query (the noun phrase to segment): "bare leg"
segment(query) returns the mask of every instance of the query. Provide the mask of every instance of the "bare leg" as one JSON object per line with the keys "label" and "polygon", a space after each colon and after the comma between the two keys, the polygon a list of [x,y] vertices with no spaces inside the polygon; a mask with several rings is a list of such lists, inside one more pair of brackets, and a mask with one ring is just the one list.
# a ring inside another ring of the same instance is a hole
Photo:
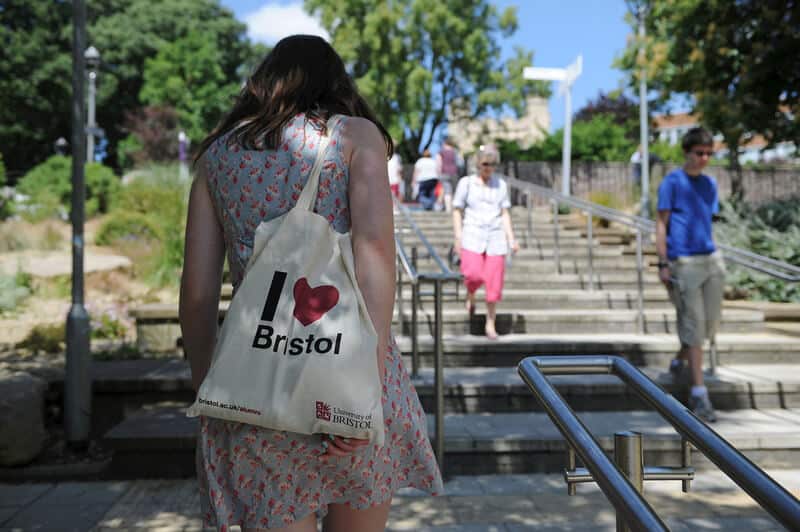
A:
{"label": "bare leg", "polygon": [[386,502],[363,510],[356,510],[341,504],[333,504],[329,505],[329,511],[323,522],[323,532],[381,532],[385,530],[391,505],[391,500]]}
{"label": "bare leg", "polygon": [[297,521],[286,527],[265,529],[261,528],[249,528],[242,526],[242,532],[260,532],[264,531],[275,532],[317,532],[317,523],[316,514],[313,513],[298,521]]}
{"label": "bare leg", "polygon": [[473,293],[467,292],[466,299],[466,309],[470,314],[474,313],[475,305],[475,294],[476,293],[472,292]]}
{"label": "bare leg", "polygon": [[703,350],[702,346],[692,346],[685,349],[687,352],[691,374],[692,386],[704,386],[704,381],[702,368],[703,358]]}
{"label": "bare leg", "polygon": [[497,302],[487,302],[487,312],[485,328],[485,332],[487,337],[491,339],[497,339],[497,334],[495,325],[496,319],[496,310]]}

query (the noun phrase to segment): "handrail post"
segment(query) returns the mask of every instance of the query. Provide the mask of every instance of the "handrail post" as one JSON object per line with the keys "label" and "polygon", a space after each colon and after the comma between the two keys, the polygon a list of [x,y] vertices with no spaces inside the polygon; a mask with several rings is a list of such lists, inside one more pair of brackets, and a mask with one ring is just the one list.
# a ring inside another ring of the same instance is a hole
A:
{"label": "handrail post", "polygon": [[526,236],[526,247],[529,248],[531,247],[531,242],[534,236],[533,224],[532,203],[533,205],[532,195],[530,192],[526,192],[527,221]]}
{"label": "handrail post", "polygon": [[[681,441],[682,453],[681,460],[681,464],[682,468],[686,469],[691,467],[691,449],[692,451],[691,443],[684,437],[682,437]],[[691,479],[683,479],[682,482],[682,490],[684,493],[688,493],[690,489],[691,483]]]}
{"label": "handrail post", "polygon": [[[614,460],[621,470],[628,478],[638,493],[643,494],[644,480],[643,450],[641,433],[632,431],[622,431],[614,434]],[[631,529],[618,513],[616,530],[619,532],[629,532]]]}
{"label": "handrail post", "polygon": [[[419,302],[419,276],[412,284],[411,319],[411,334],[412,366],[412,378],[417,378],[419,366],[418,327],[417,313]],[[417,246],[411,247],[411,259],[412,265],[415,271],[417,270]]]}
{"label": "handrail post", "polygon": [[643,261],[642,238],[642,233],[641,229],[637,229],[636,238],[636,249],[637,271],[637,285],[638,289],[637,304],[638,313],[637,320],[638,334],[645,334],[644,306],[643,287]]}
{"label": "handrail post", "polygon": [[587,217],[587,257],[588,261],[589,283],[589,290],[590,292],[594,291],[594,282],[593,259],[593,220],[591,211],[586,211]]}
{"label": "handrail post", "polygon": [[403,269],[399,255],[398,254],[397,261],[397,284],[396,289],[397,293],[396,297],[397,303],[397,310],[398,322],[401,332],[403,329],[404,321],[404,317],[403,310],[404,310],[402,289],[403,281]]}
{"label": "handrail post", "polygon": [[555,262],[556,270],[558,274],[562,273],[561,270],[560,257],[559,234],[559,206],[557,200],[552,200],[553,212],[554,240],[554,258]]}
{"label": "handrail post", "polygon": [[444,474],[444,390],[443,367],[443,354],[442,335],[443,323],[442,300],[442,280],[437,277],[434,281],[435,316],[434,327],[434,346],[435,368],[434,384],[435,390],[435,440],[436,444],[435,449],[437,459],[440,471]]}

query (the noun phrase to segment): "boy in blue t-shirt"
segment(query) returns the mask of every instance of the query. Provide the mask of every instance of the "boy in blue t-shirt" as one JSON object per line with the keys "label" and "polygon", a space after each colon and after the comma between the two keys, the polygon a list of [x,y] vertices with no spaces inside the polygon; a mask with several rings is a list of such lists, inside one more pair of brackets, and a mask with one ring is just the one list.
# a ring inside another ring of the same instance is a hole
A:
{"label": "boy in blue t-shirt", "polygon": [[705,339],[714,337],[720,319],[725,273],[724,262],[714,243],[711,225],[713,216],[720,210],[716,181],[702,172],[713,153],[713,137],[704,128],[693,128],[683,137],[682,146],[685,156],[684,166],[666,175],[658,189],[658,215],[656,223],[656,247],[659,259],[658,266],[660,279],[666,286],[676,310],[678,332],[681,348],[670,366],[670,373],[677,378],[682,372],[687,360],[691,375],[690,409],[699,417],[711,423],[717,419],[705,386],[702,372],[703,344]]}

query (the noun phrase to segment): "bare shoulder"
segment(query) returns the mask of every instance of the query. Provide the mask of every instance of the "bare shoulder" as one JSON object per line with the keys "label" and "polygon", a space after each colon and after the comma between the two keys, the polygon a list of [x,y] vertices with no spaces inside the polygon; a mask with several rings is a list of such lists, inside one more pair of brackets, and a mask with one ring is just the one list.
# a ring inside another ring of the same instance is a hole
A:
{"label": "bare shoulder", "polygon": [[385,153],[386,149],[386,144],[380,131],[376,125],[371,121],[365,118],[359,117],[348,117],[342,129],[342,138],[344,151],[347,159],[351,159],[353,152],[357,149],[360,151],[365,149],[370,151],[374,150],[378,150]]}

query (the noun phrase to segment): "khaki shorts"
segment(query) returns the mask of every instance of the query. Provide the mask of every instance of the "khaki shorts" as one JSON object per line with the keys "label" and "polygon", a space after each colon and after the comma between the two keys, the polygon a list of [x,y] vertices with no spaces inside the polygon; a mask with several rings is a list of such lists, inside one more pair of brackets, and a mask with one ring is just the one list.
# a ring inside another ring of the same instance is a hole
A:
{"label": "khaki shorts", "polygon": [[702,347],[705,338],[711,338],[716,334],[720,321],[725,279],[725,265],[721,255],[718,251],[712,254],[682,257],[670,262],[670,270],[673,280],[669,292],[670,299],[676,308],[678,335],[682,346]]}

